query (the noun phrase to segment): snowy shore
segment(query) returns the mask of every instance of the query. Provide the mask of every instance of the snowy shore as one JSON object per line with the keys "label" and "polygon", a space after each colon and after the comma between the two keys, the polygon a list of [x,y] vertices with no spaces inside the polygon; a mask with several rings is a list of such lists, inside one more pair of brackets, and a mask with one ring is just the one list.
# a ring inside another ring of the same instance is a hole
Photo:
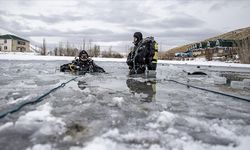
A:
{"label": "snowy shore", "polygon": [[[11,53],[5,53],[1,52],[0,55],[0,60],[43,60],[47,61],[58,60],[65,60],[70,61],[74,59],[74,57],[64,56],[43,56],[32,53],[17,53],[19,52]],[[189,61],[183,61],[165,60],[160,60],[157,62],[165,64],[182,65],[191,65],[210,66],[218,66],[233,67],[237,67],[250,68],[250,64],[231,63],[227,63],[218,61],[206,61],[203,59],[195,59],[197,60]],[[126,58],[104,58],[94,57],[93,60],[98,61],[105,61],[110,62],[108,61],[122,62],[126,62]]]}

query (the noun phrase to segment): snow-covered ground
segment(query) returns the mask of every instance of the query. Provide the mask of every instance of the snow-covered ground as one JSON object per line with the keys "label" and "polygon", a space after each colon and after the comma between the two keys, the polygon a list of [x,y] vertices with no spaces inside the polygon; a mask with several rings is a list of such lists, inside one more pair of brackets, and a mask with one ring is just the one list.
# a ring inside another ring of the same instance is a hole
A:
{"label": "snow-covered ground", "polygon": [[[237,64],[231,64],[215,62],[194,61],[192,65],[184,65],[192,62],[181,62],[159,61],[156,78],[152,78],[143,76],[131,77],[127,75],[128,70],[124,60],[94,58],[97,64],[101,66],[106,70],[107,74],[87,74],[78,78],[51,94],[38,104],[26,106],[19,112],[11,114],[0,120],[0,144],[1,150],[23,150],[53,149],[88,150],[128,150],[132,149],[169,150],[248,150],[250,146],[250,102],[245,101],[196,89],[168,81],[170,79],[193,85],[250,99],[250,72],[249,65]],[[33,100],[64,82],[72,79],[76,75],[60,73],[58,69],[60,65],[70,62],[74,57],[59,57],[27,55],[0,54],[0,113],[14,108],[20,103]],[[206,72],[207,76],[191,76],[186,73],[196,71]]]}
{"label": "snow-covered ground", "polygon": [[[24,53],[16,52],[12,53],[8,52],[9,53],[4,52],[0,52],[0,60],[48,60],[46,61],[53,60],[70,60],[74,59],[74,57],[62,56],[43,56],[33,53]],[[201,58],[202,59],[198,59],[191,61],[183,61],[165,60],[160,60],[157,62],[166,64],[183,65],[191,65],[210,66],[215,66],[234,67],[239,67],[250,68],[250,64],[229,63],[228,63],[217,61],[205,61],[205,60]],[[126,60],[126,58],[121,58],[123,59],[117,58],[93,58],[93,60],[100,61],[106,61],[125,62]]]}

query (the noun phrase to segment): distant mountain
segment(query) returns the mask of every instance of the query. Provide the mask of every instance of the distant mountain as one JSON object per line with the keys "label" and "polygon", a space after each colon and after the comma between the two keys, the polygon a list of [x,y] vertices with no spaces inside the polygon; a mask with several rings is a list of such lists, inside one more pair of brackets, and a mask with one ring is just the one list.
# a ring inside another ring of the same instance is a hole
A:
{"label": "distant mountain", "polygon": [[197,41],[193,43],[188,44],[178,47],[171,49],[166,52],[167,54],[179,52],[185,52],[189,46],[193,45],[191,44],[207,41],[211,41],[219,39],[226,39],[239,40],[250,36],[250,27],[246,27],[248,28],[243,28],[239,29],[220,35],[207,39],[206,39],[202,41]]}

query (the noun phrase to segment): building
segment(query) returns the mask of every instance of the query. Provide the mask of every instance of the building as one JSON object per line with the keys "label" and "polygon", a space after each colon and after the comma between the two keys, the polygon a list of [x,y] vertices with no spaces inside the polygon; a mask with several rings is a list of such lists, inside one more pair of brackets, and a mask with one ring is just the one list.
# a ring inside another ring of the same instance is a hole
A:
{"label": "building", "polygon": [[30,42],[27,40],[21,38],[14,35],[8,34],[4,35],[1,35],[0,38],[0,51],[9,52],[29,52],[30,50]]}
{"label": "building", "polygon": [[216,46],[219,47],[237,47],[237,45],[235,41],[234,40],[222,39],[217,39],[216,42]]}
{"label": "building", "polygon": [[235,40],[221,39],[217,39],[216,42],[216,48],[214,49],[213,56],[219,56],[219,57],[223,56],[231,58],[234,56],[232,55],[237,55],[239,49]]}
{"label": "building", "polygon": [[200,42],[199,45],[199,49],[202,50],[206,49],[207,47],[207,42]]}
{"label": "building", "polygon": [[216,45],[216,41],[207,41],[207,47],[210,48],[214,48]]}

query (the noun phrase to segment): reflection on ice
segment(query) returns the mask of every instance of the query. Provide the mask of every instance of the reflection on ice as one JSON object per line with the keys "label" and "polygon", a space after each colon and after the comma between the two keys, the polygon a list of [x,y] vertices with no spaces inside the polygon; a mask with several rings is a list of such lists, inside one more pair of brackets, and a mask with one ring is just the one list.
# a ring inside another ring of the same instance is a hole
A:
{"label": "reflection on ice", "polygon": [[141,81],[133,79],[127,79],[126,83],[128,87],[131,91],[133,93],[141,94],[142,93],[147,95],[140,101],[147,102],[153,102],[151,101],[155,100],[156,88],[156,82],[155,80]]}

